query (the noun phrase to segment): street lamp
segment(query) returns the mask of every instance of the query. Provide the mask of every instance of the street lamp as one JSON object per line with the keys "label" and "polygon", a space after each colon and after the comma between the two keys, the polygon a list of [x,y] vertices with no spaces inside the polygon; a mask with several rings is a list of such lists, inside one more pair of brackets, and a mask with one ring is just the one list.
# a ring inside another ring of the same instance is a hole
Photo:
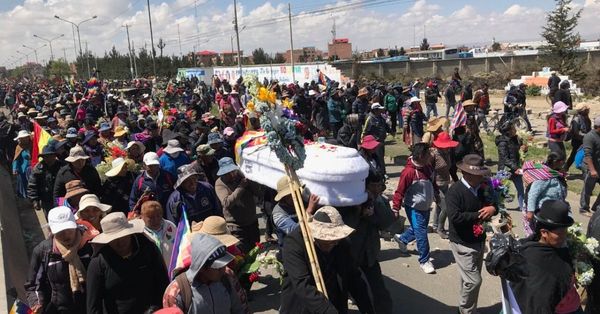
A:
{"label": "street lamp", "polygon": [[30,47],[23,44],[22,47],[27,48],[34,51],[36,63],[38,63],[39,65],[38,58],[37,50],[46,46],[46,44],[43,45],[37,48]]}
{"label": "street lamp", "polygon": [[62,34],[56,37],[51,39],[47,39],[42,37],[35,34],[33,36],[40,39],[45,41],[48,42],[51,54],[51,56],[50,60],[53,61],[54,59],[53,53],[52,42],[53,41],[59,38],[64,37],[64,34]]}
{"label": "street lamp", "polygon": [[29,58],[28,60],[29,54],[27,54],[18,50],[14,50],[18,53],[24,55],[27,63],[29,63]]}
{"label": "street lamp", "polygon": [[80,28],[79,30],[80,25],[88,21],[90,21],[97,18],[96,14],[92,17],[88,19],[82,21],[76,24],[76,23],[70,21],[60,17],[57,15],[54,16],[54,17],[59,20],[72,24],[77,30],[78,39],[79,45],[79,53],[81,58],[82,56],[82,49],[80,35]]}

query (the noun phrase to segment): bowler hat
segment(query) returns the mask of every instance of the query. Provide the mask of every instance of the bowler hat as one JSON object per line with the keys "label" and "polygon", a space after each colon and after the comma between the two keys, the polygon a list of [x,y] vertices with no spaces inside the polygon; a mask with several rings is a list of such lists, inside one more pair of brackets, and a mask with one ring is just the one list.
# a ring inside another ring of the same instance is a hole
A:
{"label": "bowler hat", "polygon": [[543,202],[538,212],[534,216],[537,223],[541,224],[546,227],[553,228],[560,228],[572,226],[574,222],[573,218],[569,215],[570,207],[568,203],[562,200],[548,200]]}

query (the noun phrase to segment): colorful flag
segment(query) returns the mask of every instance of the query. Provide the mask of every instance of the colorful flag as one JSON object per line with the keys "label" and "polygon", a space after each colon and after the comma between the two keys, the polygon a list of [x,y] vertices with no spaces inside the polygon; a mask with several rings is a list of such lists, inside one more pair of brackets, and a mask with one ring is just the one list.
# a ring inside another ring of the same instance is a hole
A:
{"label": "colorful flag", "polygon": [[10,314],[32,314],[34,313],[28,305],[18,299],[16,299],[9,313]]}
{"label": "colorful flag", "polygon": [[39,155],[43,150],[44,147],[52,140],[52,136],[47,132],[36,122],[34,122],[33,134],[32,157],[31,162],[31,166],[34,167],[38,163]]}
{"label": "colorful flag", "polygon": [[455,128],[460,127],[466,125],[467,118],[466,113],[462,105],[462,102],[459,102],[456,106],[453,119],[450,126],[450,130],[454,130]]}
{"label": "colorful flag", "polygon": [[325,85],[325,86],[329,87],[330,83],[331,83],[331,79],[325,75],[323,71],[319,71],[319,84]]}
{"label": "colorful flag", "polygon": [[190,240],[191,231],[184,204],[181,204],[181,210],[182,214],[178,223],[173,249],[169,265],[169,274],[172,280],[174,279],[178,271],[189,267],[191,263],[191,238]]}
{"label": "colorful flag", "polygon": [[267,144],[267,140],[266,137],[265,132],[261,131],[246,131],[241,137],[236,140],[235,149],[234,148],[236,163],[239,165],[241,161],[242,151],[243,149],[259,145]]}

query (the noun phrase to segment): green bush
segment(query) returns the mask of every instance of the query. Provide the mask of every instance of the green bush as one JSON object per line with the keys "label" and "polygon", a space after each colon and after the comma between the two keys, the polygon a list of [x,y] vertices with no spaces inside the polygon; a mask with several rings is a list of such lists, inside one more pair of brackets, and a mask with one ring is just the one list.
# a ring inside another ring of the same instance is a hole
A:
{"label": "green bush", "polygon": [[535,85],[527,86],[526,91],[526,95],[529,96],[540,96],[541,94],[541,87],[534,84]]}

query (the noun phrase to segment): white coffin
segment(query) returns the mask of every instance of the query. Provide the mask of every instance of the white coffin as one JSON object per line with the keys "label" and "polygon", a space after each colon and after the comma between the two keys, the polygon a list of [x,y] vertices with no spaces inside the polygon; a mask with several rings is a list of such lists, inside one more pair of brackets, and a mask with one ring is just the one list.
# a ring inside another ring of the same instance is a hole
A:
{"label": "white coffin", "polygon": [[[368,164],[358,153],[355,149],[333,145],[316,143],[305,146],[307,156],[303,168],[297,171],[302,184],[306,185],[310,192],[320,197],[320,203],[324,205],[339,206],[350,206],[362,204],[367,200],[367,194],[365,188],[365,180],[368,176],[369,168]],[[245,148],[242,152],[240,167],[242,171],[247,178],[276,190],[277,181],[285,174],[284,166],[278,159],[275,153],[266,145]]]}

